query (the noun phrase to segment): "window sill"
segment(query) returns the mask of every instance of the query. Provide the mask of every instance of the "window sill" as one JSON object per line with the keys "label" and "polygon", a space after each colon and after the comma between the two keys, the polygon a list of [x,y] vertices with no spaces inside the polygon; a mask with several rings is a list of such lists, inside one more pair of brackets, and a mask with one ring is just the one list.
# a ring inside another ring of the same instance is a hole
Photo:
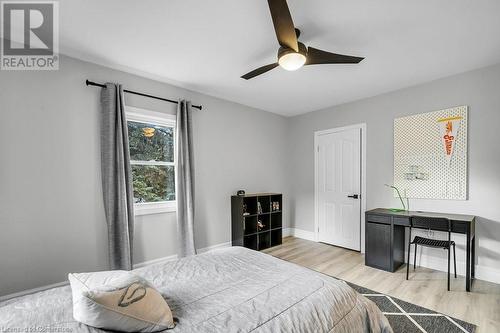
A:
{"label": "window sill", "polygon": [[134,215],[137,216],[157,214],[176,212],[177,208],[176,207],[176,203],[177,202],[173,201],[172,202],[162,203],[151,203],[135,204],[134,207]]}

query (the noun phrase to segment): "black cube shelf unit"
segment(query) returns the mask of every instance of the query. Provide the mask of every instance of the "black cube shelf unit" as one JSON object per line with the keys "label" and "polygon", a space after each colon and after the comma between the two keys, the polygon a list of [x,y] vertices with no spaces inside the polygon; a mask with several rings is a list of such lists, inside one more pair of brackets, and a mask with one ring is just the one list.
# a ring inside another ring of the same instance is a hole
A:
{"label": "black cube shelf unit", "polygon": [[[276,193],[258,193],[254,194],[247,194],[244,196],[231,196],[232,216],[232,246],[243,246],[255,250],[261,250],[278,245],[282,245],[282,194]],[[258,202],[263,210],[258,211]],[[273,205],[273,203],[278,203],[278,205]]]}

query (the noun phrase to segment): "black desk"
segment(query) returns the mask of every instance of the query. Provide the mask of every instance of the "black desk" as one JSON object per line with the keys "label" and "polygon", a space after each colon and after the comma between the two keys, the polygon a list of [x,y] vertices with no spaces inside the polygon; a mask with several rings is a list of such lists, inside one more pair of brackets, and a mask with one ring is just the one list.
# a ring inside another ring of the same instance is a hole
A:
{"label": "black desk", "polygon": [[367,211],[365,221],[366,225],[365,230],[365,265],[392,272],[396,271],[405,261],[405,228],[410,226],[410,217],[414,216],[437,217],[450,219],[451,223],[452,233],[466,234],[466,290],[470,291],[471,285],[475,275],[475,216],[467,215],[409,211],[398,212],[394,212],[388,209],[377,209]]}

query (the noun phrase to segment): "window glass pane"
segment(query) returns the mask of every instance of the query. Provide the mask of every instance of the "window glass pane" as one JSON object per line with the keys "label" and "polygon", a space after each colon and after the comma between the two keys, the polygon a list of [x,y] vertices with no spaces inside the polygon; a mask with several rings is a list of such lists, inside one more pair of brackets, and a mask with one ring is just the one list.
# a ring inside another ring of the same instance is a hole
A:
{"label": "window glass pane", "polygon": [[171,201],[175,200],[175,183],[174,166],[154,166],[132,165],[133,184],[134,194],[134,203],[142,203],[166,201]]}
{"label": "window glass pane", "polygon": [[130,156],[131,160],[136,161],[151,161],[174,162],[174,132],[172,127],[168,127],[150,124],[128,121]]}

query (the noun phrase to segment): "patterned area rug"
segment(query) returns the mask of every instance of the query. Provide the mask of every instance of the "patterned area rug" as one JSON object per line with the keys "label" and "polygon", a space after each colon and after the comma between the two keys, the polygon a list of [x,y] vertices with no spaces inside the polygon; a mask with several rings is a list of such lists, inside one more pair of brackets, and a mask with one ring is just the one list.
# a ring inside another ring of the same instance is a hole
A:
{"label": "patterned area rug", "polygon": [[388,319],[395,333],[465,333],[474,333],[476,330],[476,326],[470,323],[465,322],[437,312],[427,309],[411,303],[405,302],[394,297],[379,293],[369,289],[347,282],[355,290],[377,304],[380,309]]}

